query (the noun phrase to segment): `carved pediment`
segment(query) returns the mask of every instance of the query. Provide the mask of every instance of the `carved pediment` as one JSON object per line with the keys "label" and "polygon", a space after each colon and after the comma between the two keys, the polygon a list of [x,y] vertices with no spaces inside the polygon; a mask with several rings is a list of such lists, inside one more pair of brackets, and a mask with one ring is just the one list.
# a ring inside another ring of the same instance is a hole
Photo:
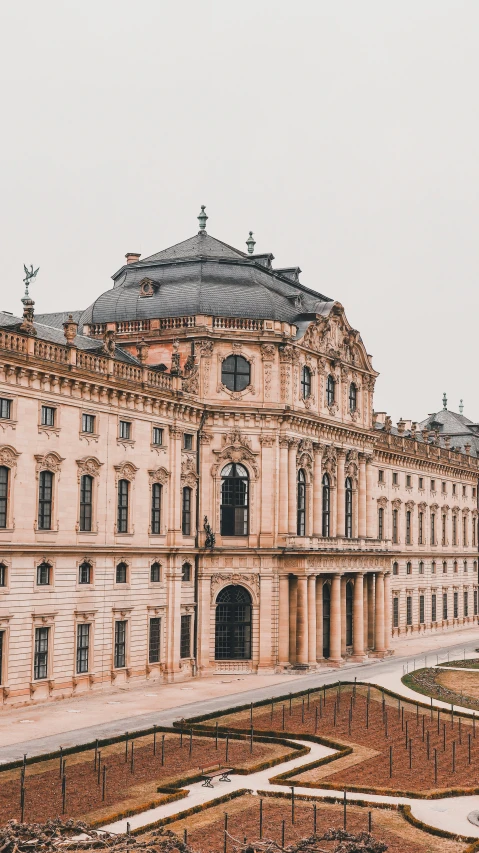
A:
{"label": "carved pediment", "polygon": [[163,467],[158,468],[153,470],[148,470],[149,480],[151,484],[155,483],[159,483],[163,485],[167,483],[170,476],[169,472]]}
{"label": "carved pediment", "polygon": [[182,483],[187,485],[192,489],[196,484],[198,477],[196,470],[196,465],[194,460],[192,457],[188,457],[182,461],[181,466],[181,479]]}
{"label": "carved pediment", "polygon": [[125,461],[118,465],[115,465],[114,468],[116,472],[116,480],[125,479],[131,481],[135,479],[136,474],[139,469],[132,462]]}
{"label": "carved pediment", "polygon": [[102,464],[96,457],[91,456],[87,456],[80,459],[76,460],[78,468],[78,476],[79,478],[84,475],[87,475],[95,477],[99,475]]}
{"label": "carved pediment", "polygon": [[12,468],[16,466],[17,460],[20,454],[13,447],[9,445],[0,446],[0,465],[5,466],[8,468]]}
{"label": "carved pediment", "polygon": [[57,474],[61,468],[61,463],[65,460],[57,453],[53,451],[45,454],[36,454],[35,459],[37,464],[36,467],[37,473],[41,470],[49,470]]}
{"label": "carved pediment", "polygon": [[258,467],[256,461],[258,453],[252,450],[250,440],[237,429],[236,429],[222,436],[222,450],[212,450],[217,458],[217,462],[213,466],[212,470],[213,476],[217,476],[220,465],[223,466],[226,461],[237,463],[244,463],[252,469],[255,477],[258,477]]}

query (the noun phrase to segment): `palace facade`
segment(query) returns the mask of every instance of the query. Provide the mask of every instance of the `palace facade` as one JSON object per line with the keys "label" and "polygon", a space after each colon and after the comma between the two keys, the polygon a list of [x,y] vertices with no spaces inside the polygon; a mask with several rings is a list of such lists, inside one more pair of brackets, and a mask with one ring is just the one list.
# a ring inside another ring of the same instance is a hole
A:
{"label": "palace facade", "polygon": [[273,671],[285,667],[308,668],[389,654],[393,635],[448,630],[477,622],[477,461],[475,441],[455,443],[442,413],[420,425],[401,420],[395,428],[388,417],[373,410],[376,372],[359,333],[350,326],[341,304],[299,283],[299,268],[274,269],[272,254],[255,254],[251,233],[244,253],[208,235],[203,209],[198,235],[145,259],[131,252],[106,291],[86,310],[34,316],[34,301],[25,296],[23,318],[0,313],[0,696],[6,704],[64,696],[140,677],[164,681],[228,671]]}

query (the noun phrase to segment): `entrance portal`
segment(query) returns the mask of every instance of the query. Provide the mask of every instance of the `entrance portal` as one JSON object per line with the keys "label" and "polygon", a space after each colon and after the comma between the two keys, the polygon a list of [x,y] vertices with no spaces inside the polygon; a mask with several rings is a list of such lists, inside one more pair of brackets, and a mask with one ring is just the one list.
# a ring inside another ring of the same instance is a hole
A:
{"label": "entrance portal", "polygon": [[244,587],[231,585],[220,591],[217,598],[215,624],[215,660],[251,660],[251,596]]}

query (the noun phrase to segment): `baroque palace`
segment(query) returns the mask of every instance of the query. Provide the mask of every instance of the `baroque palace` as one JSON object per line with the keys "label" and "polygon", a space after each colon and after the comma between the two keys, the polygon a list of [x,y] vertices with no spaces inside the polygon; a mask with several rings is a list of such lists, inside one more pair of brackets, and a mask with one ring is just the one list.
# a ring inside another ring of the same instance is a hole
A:
{"label": "baroque palace", "polygon": [[286,667],[306,668],[389,654],[393,635],[447,630],[477,622],[477,494],[478,472],[476,425],[446,408],[418,424],[401,420],[394,428],[386,415],[372,411],[376,372],[359,333],[350,326],[341,304],[299,283],[299,268],[274,269],[272,254],[255,254],[251,232],[245,253],[207,235],[205,208],[201,208],[199,234],[145,259],[131,252],[113,278],[114,285],[85,310],[35,316],[33,300],[25,294],[22,318],[0,313],[0,696],[6,704],[64,696],[140,677],[166,681],[227,671],[271,671]]}

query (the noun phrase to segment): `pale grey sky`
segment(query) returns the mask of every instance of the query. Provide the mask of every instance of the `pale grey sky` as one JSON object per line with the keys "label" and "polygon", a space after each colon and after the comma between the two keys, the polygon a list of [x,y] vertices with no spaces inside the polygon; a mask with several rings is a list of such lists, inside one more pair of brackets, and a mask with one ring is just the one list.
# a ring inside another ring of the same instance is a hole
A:
{"label": "pale grey sky", "polygon": [[451,409],[464,397],[466,415],[479,421],[476,376],[478,233],[479,112],[477,107],[479,3],[474,0],[179,0],[0,0],[2,124],[0,149],[2,308],[19,314],[24,262],[42,267],[33,291],[37,312],[82,308],[111,285],[110,275],[121,266],[127,250],[150,254],[196,233],[199,204],[207,204],[209,233],[243,249],[249,229],[254,229],[257,251],[273,251],[278,266],[300,265],[303,283],[342,302],[351,323],[359,330],[379,372],[375,408],[418,421],[441,406],[442,391],[447,391]]}

